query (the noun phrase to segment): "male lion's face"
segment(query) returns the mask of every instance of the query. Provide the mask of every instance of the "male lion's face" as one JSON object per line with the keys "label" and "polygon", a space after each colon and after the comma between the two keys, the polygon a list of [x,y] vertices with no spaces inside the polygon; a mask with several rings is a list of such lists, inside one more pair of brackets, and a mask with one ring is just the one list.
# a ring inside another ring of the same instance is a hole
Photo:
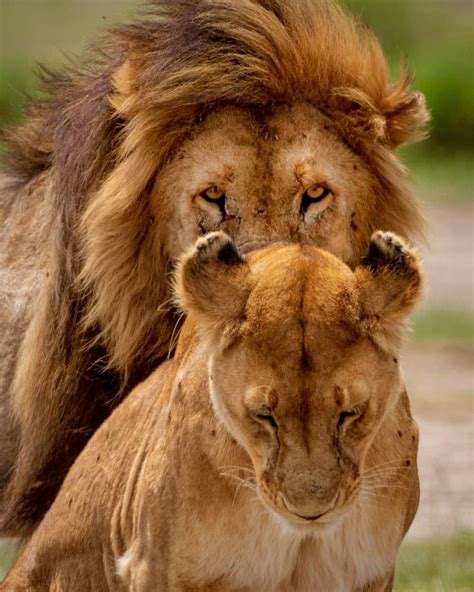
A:
{"label": "male lion's face", "polygon": [[330,523],[349,509],[363,488],[364,462],[368,448],[388,408],[396,402],[403,389],[396,358],[396,338],[390,346],[390,334],[394,335],[420,292],[420,274],[416,259],[402,241],[389,233],[375,235],[364,263],[353,271],[327,252],[312,247],[274,246],[251,253],[244,261],[227,236],[214,232],[197,244],[196,250],[181,263],[178,284],[181,301],[197,321],[208,341],[210,388],[216,414],[248,454],[254,467],[258,493],[266,505],[292,523],[309,525]]}
{"label": "male lion's face", "polygon": [[[325,248],[350,264],[355,263],[359,254],[366,248],[369,236],[366,227],[374,201],[371,189],[371,177],[363,161],[348,148],[332,129],[331,122],[314,107],[305,102],[291,106],[281,106],[264,115],[251,109],[228,107],[211,113],[194,131],[160,175],[154,191],[156,216],[167,220],[169,227],[167,249],[172,259],[177,257],[203,233],[221,229],[229,234],[244,253],[273,242],[285,241],[312,244]],[[163,203],[169,204],[169,211],[163,211]]]}

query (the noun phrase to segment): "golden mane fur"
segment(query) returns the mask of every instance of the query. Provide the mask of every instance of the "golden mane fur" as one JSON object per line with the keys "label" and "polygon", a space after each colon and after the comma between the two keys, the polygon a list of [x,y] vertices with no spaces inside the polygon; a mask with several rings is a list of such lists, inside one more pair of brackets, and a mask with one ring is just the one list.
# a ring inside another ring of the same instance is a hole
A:
{"label": "golden mane fur", "polygon": [[[157,0],[151,2],[143,18],[134,24],[114,29],[101,43],[88,70],[75,69],[60,76],[47,74],[45,85],[50,99],[31,105],[26,123],[8,134],[10,153],[6,169],[19,193],[46,175],[53,187],[49,271],[25,337],[16,368],[12,405],[20,441],[15,471],[6,494],[0,527],[5,532],[27,532],[44,513],[70,464],[89,437],[126,392],[172,351],[171,338],[178,319],[171,303],[167,276],[174,263],[168,251],[164,216],[154,216],[149,201],[157,177],[198,123],[223,106],[234,105],[261,112],[301,100],[316,106],[331,121],[342,142],[361,158],[371,172],[377,205],[364,227],[365,247],[374,228],[390,229],[414,240],[423,236],[423,220],[409,190],[406,173],[393,152],[398,145],[418,140],[428,116],[421,94],[409,94],[410,79],[403,69],[398,80],[391,84],[382,51],[373,34],[328,0]],[[171,204],[159,203],[164,213]]]}

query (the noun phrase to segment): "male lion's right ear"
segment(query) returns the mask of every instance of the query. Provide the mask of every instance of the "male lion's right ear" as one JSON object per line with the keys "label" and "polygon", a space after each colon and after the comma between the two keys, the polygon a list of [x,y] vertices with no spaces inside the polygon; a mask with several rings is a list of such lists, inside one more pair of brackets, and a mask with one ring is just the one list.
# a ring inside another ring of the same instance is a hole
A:
{"label": "male lion's right ear", "polygon": [[416,252],[408,246],[407,242],[393,233],[378,231],[372,235],[367,256],[362,259],[361,264],[354,270],[358,281],[361,298],[361,319],[362,331],[369,335],[385,349],[397,348],[404,328],[406,318],[412,310],[422,293],[423,282],[420,259]]}
{"label": "male lion's right ear", "polygon": [[245,307],[251,288],[249,279],[251,274],[248,265],[239,252],[235,244],[230,237],[223,232],[217,231],[206,235],[198,240],[191,250],[183,256],[178,265],[175,277],[175,294],[178,305],[186,312],[190,312],[197,320],[205,323],[207,327],[219,328],[226,324],[239,320],[243,315]]}

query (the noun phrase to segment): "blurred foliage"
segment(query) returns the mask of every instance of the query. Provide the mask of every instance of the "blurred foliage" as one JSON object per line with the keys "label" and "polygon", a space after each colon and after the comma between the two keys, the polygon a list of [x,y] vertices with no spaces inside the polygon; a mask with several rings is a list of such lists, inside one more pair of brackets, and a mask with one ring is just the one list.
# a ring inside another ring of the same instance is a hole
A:
{"label": "blurred foliage", "polygon": [[430,308],[422,310],[413,314],[411,318],[411,323],[415,341],[421,341],[463,342],[473,344],[474,336],[474,315],[472,311],[452,308],[447,307],[443,308]]}
{"label": "blurred foliage", "polygon": [[407,542],[402,545],[398,558],[394,592],[468,592],[474,589],[474,533],[468,532],[460,532],[446,540]]}
{"label": "blurred foliage", "polygon": [[0,539],[0,582],[3,580],[7,572],[15,560],[18,551],[16,543],[8,541],[5,539]]}
{"label": "blurred foliage", "polygon": [[399,60],[405,60],[415,76],[414,87],[425,94],[432,116],[430,148],[440,150],[469,150],[474,136],[473,21],[473,3],[469,0],[345,0],[345,4],[377,33],[388,56],[393,76],[397,73]]}
{"label": "blurred foliage", "polygon": [[[473,6],[471,0],[342,0],[351,11],[375,30],[386,50],[393,75],[397,72],[400,59],[405,59],[415,76],[415,88],[425,93],[432,114],[431,139],[422,151],[432,150],[438,156],[440,152],[468,151],[474,134],[474,83],[472,67],[473,63]],[[2,58],[0,69],[0,125],[18,120],[22,104],[21,96],[24,91],[33,92],[36,87],[32,73],[36,60],[56,64],[64,60],[64,53],[80,53],[86,41],[97,28],[131,16],[140,2],[136,0],[1,0]]]}
{"label": "blurred foliage", "polygon": [[19,121],[27,96],[38,97],[38,64],[44,64],[50,67],[60,67],[68,62],[70,57],[79,57],[98,29],[107,27],[118,21],[130,20],[140,2],[136,0],[0,0],[0,51],[2,58],[0,62],[0,128]]}

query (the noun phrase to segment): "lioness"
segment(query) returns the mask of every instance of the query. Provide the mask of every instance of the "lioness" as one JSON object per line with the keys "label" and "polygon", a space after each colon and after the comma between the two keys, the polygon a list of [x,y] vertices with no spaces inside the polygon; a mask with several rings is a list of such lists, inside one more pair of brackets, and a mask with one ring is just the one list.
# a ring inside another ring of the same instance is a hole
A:
{"label": "lioness", "polygon": [[204,236],[181,262],[176,280],[178,300],[189,315],[182,329],[175,356],[137,387],[97,432],[70,471],[57,498],[8,577],[4,591],[87,590],[301,592],[352,590],[391,590],[398,547],[416,512],[419,491],[416,465],[417,427],[411,416],[396,357],[404,319],[421,293],[421,276],[416,256],[397,235],[379,232],[373,235],[368,255],[354,272],[331,254],[310,246],[272,246],[242,258],[234,243],[221,231]]}

